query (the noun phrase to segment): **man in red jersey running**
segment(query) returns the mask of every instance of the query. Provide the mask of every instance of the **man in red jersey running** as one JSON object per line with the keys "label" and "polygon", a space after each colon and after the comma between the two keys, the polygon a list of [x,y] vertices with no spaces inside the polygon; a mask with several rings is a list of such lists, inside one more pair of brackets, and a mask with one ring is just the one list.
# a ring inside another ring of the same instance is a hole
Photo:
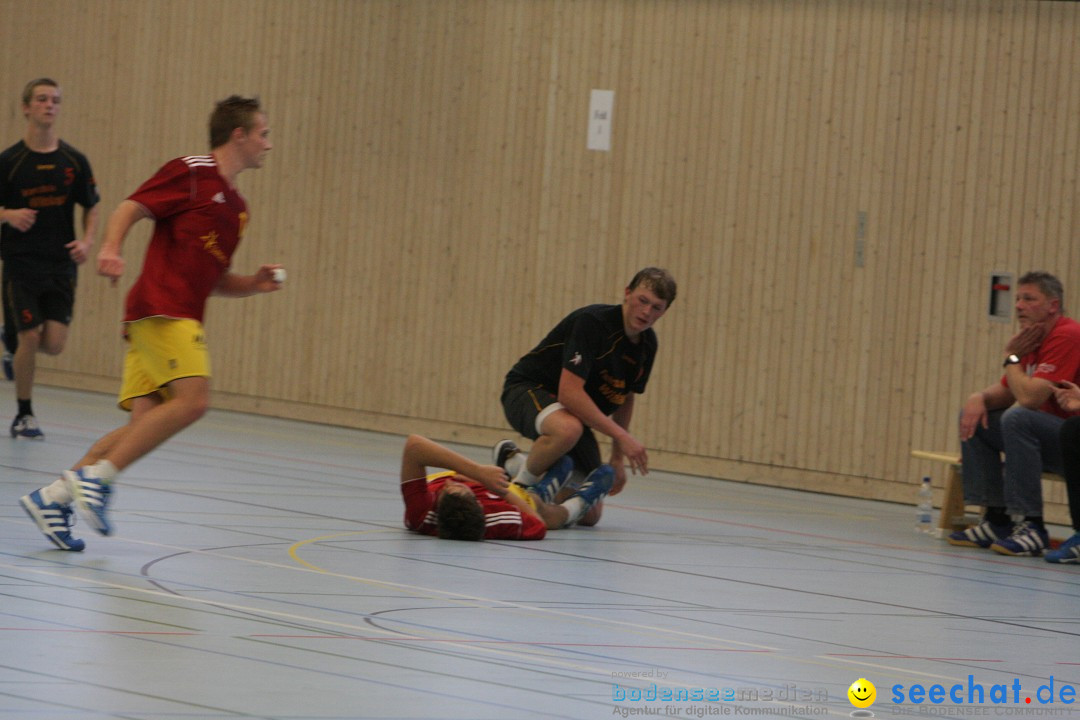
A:
{"label": "man in red jersey running", "polygon": [[132,414],[129,423],[102,437],[62,478],[20,499],[23,507],[47,538],[62,550],[81,551],[86,543],[70,534],[72,504],[97,532],[107,536],[113,529],[106,512],[116,474],[200,418],[210,404],[210,366],[202,322],[206,301],[211,294],[240,297],[279,290],[274,274],[279,265],[261,265],[253,275],[240,275],[231,271],[231,259],[248,223],[247,205],[234,183],[242,171],[261,167],[270,146],[268,120],[257,99],[232,96],[216,104],[209,123],[211,154],[176,158],[165,165],[115,209],[106,226],[103,245],[97,256],[98,272],[116,283],[126,268],[120,251],[128,231],[141,219],[153,220],[154,228],[141,273],[127,297],[124,320],[128,346],[118,403]]}

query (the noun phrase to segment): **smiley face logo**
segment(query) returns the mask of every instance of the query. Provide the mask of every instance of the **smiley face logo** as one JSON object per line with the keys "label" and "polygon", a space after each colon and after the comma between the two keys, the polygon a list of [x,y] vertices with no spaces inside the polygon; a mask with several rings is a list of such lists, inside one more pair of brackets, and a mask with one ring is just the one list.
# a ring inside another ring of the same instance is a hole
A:
{"label": "smiley face logo", "polygon": [[852,705],[857,708],[866,708],[872,705],[876,699],[876,688],[872,683],[864,678],[861,678],[852,683],[848,690],[848,698]]}

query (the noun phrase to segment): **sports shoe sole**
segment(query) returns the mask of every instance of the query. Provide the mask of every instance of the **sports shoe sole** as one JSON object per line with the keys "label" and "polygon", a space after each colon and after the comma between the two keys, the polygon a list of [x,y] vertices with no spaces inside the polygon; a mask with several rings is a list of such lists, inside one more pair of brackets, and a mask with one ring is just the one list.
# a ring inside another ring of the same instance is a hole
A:
{"label": "sports shoe sole", "polygon": [[1039,557],[1043,555],[1045,548],[1024,548],[1017,550],[1010,548],[996,542],[990,546],[990,549],[1000,554],[1017,557]]}
{"label": "sports shoe sole", "polygon": [[966,540],[955,540],[951,538],[946,538],[948,544],[958,547],[968,547],[985,549],[989,548],[992,543],[984,544],[986,545],[980,544],[974,541]]}
{"label": "sports shoe sole", "polygon": [[35,441],[44,441],[45,438],[43,433],[39,431],[35,434],[29,435],[16,431],[12,431],[10,434],[13,439],[19,439]]}

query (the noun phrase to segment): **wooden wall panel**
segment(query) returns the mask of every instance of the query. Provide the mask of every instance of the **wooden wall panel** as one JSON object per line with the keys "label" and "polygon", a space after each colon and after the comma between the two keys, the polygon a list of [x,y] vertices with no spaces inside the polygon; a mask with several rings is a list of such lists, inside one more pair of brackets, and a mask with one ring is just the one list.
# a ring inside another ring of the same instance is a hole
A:
{"label": "wooden wall panel", "polygon": [[[680,281],[680,297],[659,327],[662,355],[633,423],[660,466],[741,480],[908,500],[913,479],[931,469],[908,459],[910,446],[956,450],[955,416],[965,395],[998,375],[997,355],[1014,328],[986,318],[989,273],[1044,268],[1060,273],[1071,295],[1080,287],[1077,201],[1080,5],[1028,0],[535,0],[192,0],[0,1],[0,14],[24,20],[0,25],[0,133],[14,141],[24,128],[16,97],[25,79],[47,73],[64,83],[63,135],[92,159],[107,212],[169,157],[205,151],[205,122],[213,101],[233,92],[261,95],[269,111],[275,146],[265,169],[240,176],[253,218],[235,267],[282,261],[291,274],[287,290],[270,297],[211,303],[208,321],[219,406],[484,443],[505,433],[498,397],[505,369],[567,311],[588,302],[619,302],[622,285],[643,264],[666,265]],[[112,390],[121,365],[116,319],[149,235],[144,226],[127,243],[132,270],[117,289],[84,271],[71,343],[64,356],[41,361],[46,382]],[[585,149],[590,90],[615,90],[612,152]],[[43,49],[26,26],[54,28],[55,44]],[[865,217],[862,264],[856,262],[859,214]]]}

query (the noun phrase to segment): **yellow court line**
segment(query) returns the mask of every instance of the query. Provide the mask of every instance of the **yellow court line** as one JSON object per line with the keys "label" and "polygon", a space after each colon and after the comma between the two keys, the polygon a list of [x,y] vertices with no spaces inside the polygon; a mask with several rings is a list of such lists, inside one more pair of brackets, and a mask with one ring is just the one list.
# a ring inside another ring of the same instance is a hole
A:
{"label": "yellow court line", "polygon": [[[243,557],[217,552],[129,538],[115,538],[114,542],[118,541],[170,551],[175,554],[184,553],[234,561],[266,567],[301,572],[309,572],[371,585],[400,592],[436,599],[466,601],[477,604],[529,611],[543,615],[581,620],[590,623],[631,629],[637,632],[647,631],[670,637],[677,637],[698,642],[711,642],[721,645],[717,649],[736,646],[771,652],[779,649],[769,646],[726,639],[718,637],[602,617],[586,615],[563,610],[526,605],[521,603],[394,582],[377,580],[319,568],[306,562],[295,565]],[[383,532],[398,533],[398,529],[380,529],[357,531],[324,536],[330,538]],[[0,567],[55,576],[71,580],[71,576],[30,569],[0,562]],[[87,582],[142,592],[138,587],[117,585],[87,579]],[[294,543],[293,548],[319,541],[319,537]],[[172,597],[188,597],[184,596],[168,595]]]}
{"label": "yellow court line", "polygon": [[[333,534],[296,542],[290,548],[290,554],[299,566],[141,540],[116,538],[124,542],[181,553],[186,553],[299,572],[311,572],[422,596],[460,602],[483,603],[545,615],[631,629],[638,633],[645,631],[663,636],[676,637],[731,646],[740,646],[778,653],[779,648],[618,620],[441,590],[356,576],[320,568],[295,555],[296,550],[316,542],[374,533],[399,532],[391,528]],[[55,578],[69,583],[74,580],[104,588],[125,591],[158,598],[269,616],[297,623],[319,625],[343,630],[355,635],[378,634],[389,640],[409,640],[409,636],[365,623],[344,622],[162,591],[82,577],[75,578],[68,572],[57,572],[0,562],[0,569]],[[530,658],[557,667],[593,673],[605,678],[610,677],[610,668],[601,668],[569,662],[537,651],[538,647],[513,651],[470,643],[456,642],[451,638],[446,645],[488,654]],[[799,657],[786,654],[774,656],[805,665],[841,667],[848,664],[883,670],[886,666],[851,659],[822,657]],[[915,673],[929,677],[948,677],[921,673]],[[414,636],[418,641],[433,637]],[[686,684],[673,682],[673,687]],[[79,566],[66,566],[73,570]]]}
{"label": "yellow court line", "polygon": [[[79,582],[113,590],[120,590],[172,601],[183,601],[195,604],[272,617],[296,623],[321,625],[350,631],[350,635],[360,636],[374,634],[384,635],[386,641],[431,640],[436,638],[402,634],[398,632],[384,630],[375,626],[341,622],[210,599],[201,598],[80,577]],[[457,641],[451,638],[443,647],[454,647],[464,651],[542,662],[548,666],[579,673],[590,673],[608,680],[611,676],[611,668],[602,668],[568,661],[555,656],[557,649],[551,649],[549,654],[538,653],[539,648],[532,647],[528,653],[523,649],[513,650]],[[0,569],[23,572],[71,581],[72,577],[66,574],[0,563]],[[693,685],[672,681],[673,686],[695,687]],[[338,573],[326,573],[337,577]]]}
{"label": "yellow court line", "polygon": [[[847,663],[867,668],[893,672],[905,676],[957,682],[963,682],[966,678],[962,679],[940,674],[925,672],[904,668],[852,659],[831,657],[833,658],[822,658],[832,662]],[[911,658],[920,660],[922,658]]]}
{"label": "yellow court line", "polygon": [[296,542],[289,550],[289,555],[306,569],[331,576],[347,579],[385,589],[400,591],[407,590],[410,594],[428,598],[471,605],[479,603],[501,606],[533,615],[555,615],[561,618],[590,624],[601,623],[629,628],[636,634],[655,637],[676,635],[685,638],[724,645],[733,645],[771,652],[778,649],[772,647],[647,625],[522,604],[509,601],[494,599],[399,583],[346,575],[317,566],[300,558],[297,552],[301,547],[318,542],[367,533],[372,531],[359,531],[348,533],[342,533]]}

